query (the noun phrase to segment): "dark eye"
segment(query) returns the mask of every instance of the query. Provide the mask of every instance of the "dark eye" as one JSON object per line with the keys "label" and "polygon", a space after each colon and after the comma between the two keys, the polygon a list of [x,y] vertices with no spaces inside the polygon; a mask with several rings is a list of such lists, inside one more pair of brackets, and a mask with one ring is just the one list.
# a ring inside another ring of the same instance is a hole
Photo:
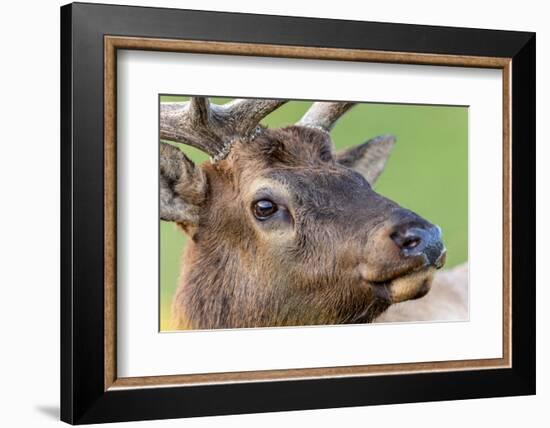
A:
{"label": "dark eye", "polygon": [[278,209],[277,205],[273,201],[266,199],[256,201],[253,206],[253,210],[255,217],[259,220],[265,220],[274,214]]}

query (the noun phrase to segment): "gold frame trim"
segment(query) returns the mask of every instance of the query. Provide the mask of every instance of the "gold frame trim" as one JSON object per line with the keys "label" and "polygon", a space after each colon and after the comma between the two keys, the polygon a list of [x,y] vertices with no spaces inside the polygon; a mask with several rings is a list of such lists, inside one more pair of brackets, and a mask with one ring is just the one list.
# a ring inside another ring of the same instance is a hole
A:
{"label": "gold frame trim", "polygon": [[[367,376],[430,372],[509,368],[512,360],[511,349],[511,195],[512,172],[511,157],[511,97],[512,59],[508,58],[390,52],[364,50],[223,42],[108,36],[104,36],[104,330],[104,391],[115,389],[230,383]],[[237,55],[389,63],[452,66],[501,69],[503,78],[503,327],[503,358],[392,364],[275,370],[118,378],[116,372],[116,153],[116,53],[118,49],[161,51],[192,53]]]}

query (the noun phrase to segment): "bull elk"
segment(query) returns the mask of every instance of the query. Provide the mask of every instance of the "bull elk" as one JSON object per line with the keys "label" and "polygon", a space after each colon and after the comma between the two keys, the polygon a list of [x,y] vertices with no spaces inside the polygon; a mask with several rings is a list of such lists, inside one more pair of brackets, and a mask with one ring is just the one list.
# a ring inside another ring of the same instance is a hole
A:
{"label": "bull elk", "polygon": [[380,136],[343,151],[333,152],[330,132],[336,122],[355,103],[343,102],[315,102],[296,125],[271,130],[258,124],[263,118],[287,101],[281,100],[236,100],[224,105],[211,104],[206,97],[194,97],[186,103],[161,103],[160,138],[190,145],[209,154],[212,162],[196,165],[178,148],[163,142],[160,147],[160,218],[177,223],[190,238],[183,259],[180,282],[173,301],[174,329],[202,329],[356,323],[372,322],[394,303],[422,297],[429,291],[435,271],[444,265],[446,254],[439,227],[373,191],[372,187],[382,171],[395,141],[392,136]]}

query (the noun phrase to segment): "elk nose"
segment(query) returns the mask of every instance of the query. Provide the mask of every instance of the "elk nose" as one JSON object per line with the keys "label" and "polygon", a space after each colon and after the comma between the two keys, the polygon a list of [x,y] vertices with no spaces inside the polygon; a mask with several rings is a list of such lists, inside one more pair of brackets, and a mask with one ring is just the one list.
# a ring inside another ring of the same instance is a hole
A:
{"label": "elk nose", "polygon": [[403,256],[410,257],[424,255],[428,263],[440,269],[445,263],[446,251],[441,238],[441,230],[438,226],[430,225],[409,225],[398,225],[390,236],[400,250]]}

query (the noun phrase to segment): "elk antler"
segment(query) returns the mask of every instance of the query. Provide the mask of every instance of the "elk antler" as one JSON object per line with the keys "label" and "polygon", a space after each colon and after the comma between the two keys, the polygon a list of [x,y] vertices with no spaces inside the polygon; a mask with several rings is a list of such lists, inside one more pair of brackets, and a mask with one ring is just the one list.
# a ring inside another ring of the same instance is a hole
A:
{"label": "elk antler", "polygon": [[187,102],[181,102],[161,103],[160,112],[160,138],[189,145],[199,149],[209,154],[213,163],[226,157],[235,141],[239,139],[252,137],[256,130],[259,123],[263,118],[286,102],[285,100],[249,99],[238,99],[223,105],[211,104],[207,97],[193,97]]}
{"label": "elk antler", "polygon": [[352,107],[357,103],[351,102],[315,102],[308,110],[297,124],[297,125],[301,126],[317,128],[329,133],[337,120]]}

